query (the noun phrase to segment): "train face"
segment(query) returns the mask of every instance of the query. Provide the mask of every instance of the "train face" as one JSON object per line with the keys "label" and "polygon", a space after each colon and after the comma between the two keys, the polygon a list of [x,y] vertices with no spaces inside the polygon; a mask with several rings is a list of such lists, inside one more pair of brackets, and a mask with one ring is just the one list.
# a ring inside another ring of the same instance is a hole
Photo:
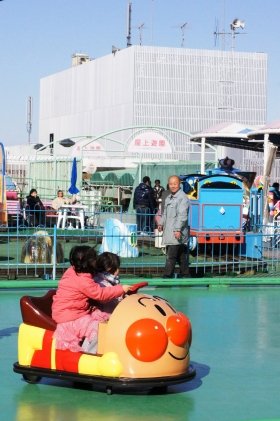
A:
{"label": "train face", "polygon": [[243,205],[244,185],[242,179],[235,176],[226,174],[204,175],[195,174],[197,175],[189,175],[180,177],[183,181],[183,188],[185,192],[190,200],[189,223],[191,236],[195,236],[199,244],[214,243],[220,244],[223,243],[241,244],[244,240],[244,235],[242,231],[243,215]]}

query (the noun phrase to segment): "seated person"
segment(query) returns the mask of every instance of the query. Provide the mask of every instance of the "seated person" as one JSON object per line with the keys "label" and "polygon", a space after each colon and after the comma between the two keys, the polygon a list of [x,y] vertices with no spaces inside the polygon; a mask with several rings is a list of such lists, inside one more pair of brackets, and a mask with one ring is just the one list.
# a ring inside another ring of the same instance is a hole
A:
{"label": "seated person", "polygon": [[269,218],[269,222],[273,222],[273,221],[275,217],[277,218],[279,214],[280,197],[279,184],[278,182],[274,182],[269,188],[267,199],[268,205]]}
{"label": "seated person", "polygon": [[69,258],[71,267],[66,270],[59,282],[58,287],[53,299],[52,310],[52,317],[57,324],[54,334],[56,341],[56,349],[66,350],[67,349],[74,352],[83,351],[92,353],[96,353],[98,334],[98,327],[99,323],[109,320],[109,314],[99,309],[99,304],[108,302],[122,296],[132,288],[130,286],[117,284],[109,288],[104,288],[94,281],[95,266],[96,262],[96,253],[94,249],[88,246],[76,246],[71,249]]}
{"label": "seated person", "polygon": [[271,192],[271,195],[273,196],[273,200],[274,206],[280,199],[279,183],[278,182],[274,182],[270,188],[269,187],[269,192]]}
{"label": "seated person", "polygon": [[[103,252],[97,257],[96,262],[96,271],[94,275],[94,281],[103,287],[109,287],[120,284],[119,276],[120,264],[120,259],[118,255],[110,252]],[[107,313],[111,314],[117,305],[122,299],[122,297],[118,297],[105,304],[100,305],[100,308]]]}
{"label": "seated person", "polygon": [[52,208],[56,210],[57,210],[62,206],[70,203],[70,200],[68,198],[64,197],[64,194],[62,190],[58,190],[57,192],[57,196],[52,202]]}
{"label": "seated person", "polygon": [[233,173],[237,173],[241,171],[239,169],[234,167],[235,161],[232,159],[226,156],[224,159],[221,159],[218,161],[219,167],[211,170],[213,174],[225,173],[229,174]]}
{"label": "seated person", "polygon": [[37,190],[33,188],[34,189],[31,189],[29,194],[26,199],[27,209],[29,213],[30,218],[29,219],[30,224],[33,226],[37,226],[43,224],[45,219],[45,208],[42,202],[37,193]]}

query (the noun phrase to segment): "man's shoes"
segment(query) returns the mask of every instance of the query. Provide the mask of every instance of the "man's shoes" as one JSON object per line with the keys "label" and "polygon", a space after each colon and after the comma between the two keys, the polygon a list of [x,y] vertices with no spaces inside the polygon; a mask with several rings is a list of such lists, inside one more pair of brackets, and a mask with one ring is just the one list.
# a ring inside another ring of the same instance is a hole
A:
{"label": "man's shoes", "polygon": [[163,275],[163,277],[161,278],[166,279],[172,279],[175,277],[172,275]]}
{"label": "man's shoes", "polygon": [[188,274],[179,274],[178,273],[177,278],[181,279],[186,278],[190,278],[190,275]]}

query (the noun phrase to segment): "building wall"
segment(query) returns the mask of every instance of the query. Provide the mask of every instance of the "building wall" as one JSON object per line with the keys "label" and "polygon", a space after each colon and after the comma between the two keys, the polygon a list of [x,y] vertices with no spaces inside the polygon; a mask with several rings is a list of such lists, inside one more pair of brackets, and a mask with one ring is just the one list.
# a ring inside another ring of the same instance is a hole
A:
{"label": "building wall", "polygon": [[[134,125],[152,124],[175,128],[192,133],[199,132],[220,122],[237,122],[252,125],[266,123],[266,115],[267,55],[258,53],[243,53],[237,52],[183,49],[175,48],[135,47]],[[188,142],[180,135],[173,135],[173,142],[179,153],[194,151],[196,147]]]}
{"label": "building wall", "polygon": [[150,123],[168,126],[173,122],[173,126],[193,133],[204,129],[218,122],[229,121],[250,124],[263,124],[266,120],[266,94],[267,72],[267,54],[255,53],[243,53],[237,52],[183,49],[175,48],[135,47],[135,85],[134,108],[134,124]]}
{"label": "building wall", "polygon": [[54,134],[55,140],[78,136],[91,135],[96,135],[107,132],[112,128],[116,129],[131,124],[133,117],[133,86],[134,64],[134,56],[126,49],[116,53],[68,69],[64,71],[42,79],[40,85],[40,106],[39,129],[39,138],[43,144],[48,144],[50,132]]}
{"label": "building wall", "polygon": [[[46,144],[49,140],[49,135],[53,132],[55,140],[78,136],[89,135],[95,136],[121,128],[150,125],[173,128],[189,133],[194,133],[220,122],[231,121],[253,125],[266,123],[267,54],[229,51],[196,50],[175,48],[132,46],[117,52],[41,79],[39,135],[40,143]],[[197,151],[197,146],[191,144],[185,134],[168,133],[172,141],[174,159],[192,159],[192,153]],[[123,132],[117,134],[117,142],[114,146],[114,154],[126,154],[126,144],[134,133]],[[108,138],[104,147],[108,152],[113,150]],[[56,153],[60,153],[59,145],[55,144]],[[140,158],[145,158],[145,152]]]}

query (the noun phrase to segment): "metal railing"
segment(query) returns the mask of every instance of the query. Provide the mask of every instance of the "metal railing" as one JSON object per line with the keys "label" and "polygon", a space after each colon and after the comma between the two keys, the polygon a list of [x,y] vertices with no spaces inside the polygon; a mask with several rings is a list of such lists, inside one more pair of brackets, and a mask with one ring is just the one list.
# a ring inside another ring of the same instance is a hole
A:
{"label": "metal railing", "polygon": [[[161,236],[155,229],[148,233],[137,232],[136,214],[116,210],[114,205],[113,209],[100,210],[86,215],[85,229],[75,228],[57,229],[55,217],[50,222],[46,216],[41,217],[41,223],[35,226],[24,219],[23,214],[14,220],[12,225],[1,225],[0,230],[0,278],[42,278],[58,279],[69,264],[68,256],[72,247],[77,244],[85,244],[96,247],[97,251],[111,251],[121,256],[121,274],[128,276],[139,276],[162,277],[166,258],[165,250],[161,242]],[[244,233],[244,242],[237,244],[232,244],[225,238],[223,242],[198,244],[193,237],[187,246],[190,271],[192,277],[222,277],[231,276],[243,278],[250,276],[268,277],[280,275],[280,254],[279,227],[278,224],[260,227],[258,231]],[[217,238],[221,235],[217,232]]]}

